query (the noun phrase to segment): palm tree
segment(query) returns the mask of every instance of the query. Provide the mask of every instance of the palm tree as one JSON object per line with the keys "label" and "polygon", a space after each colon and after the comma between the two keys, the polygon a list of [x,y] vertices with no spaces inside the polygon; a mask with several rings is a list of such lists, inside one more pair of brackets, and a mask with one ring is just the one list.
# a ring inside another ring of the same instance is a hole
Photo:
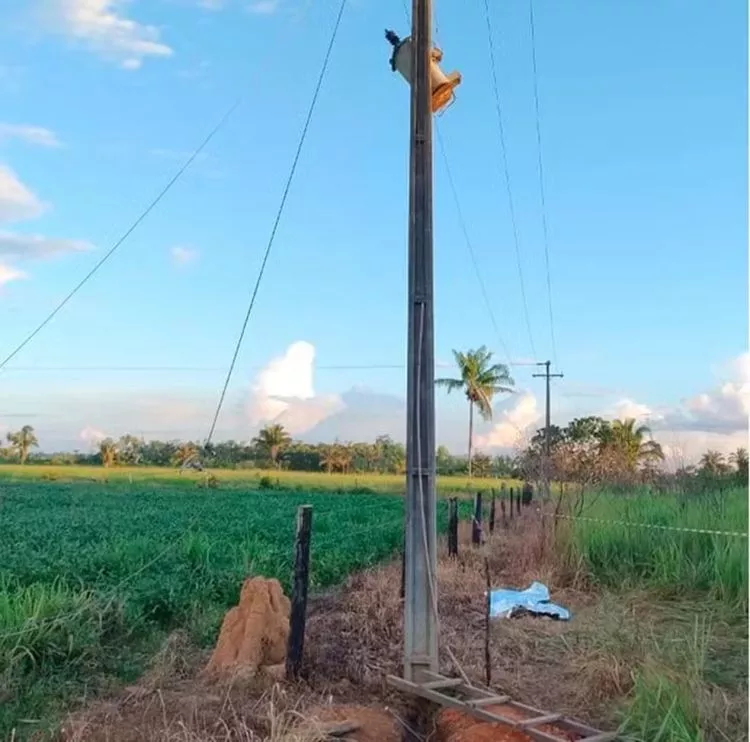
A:
{"label": "palm tree", "polygon": [[729,458],[730,462],[735,466],[739,475],[746,478],[748,474],[749,463],[748,450],[742,447],[732,453]]}
{"label": "palm tree", "polygon": [[656,462],[664,460],[664,455],[661,445],[656,441],[650,438],[646,441],[646,435],[650,436],[651,430],[647,425],[638,425],[634,418],[628,418],[624,420],[615,420],[608,426],[602,429],[600,433],[601,449],[613,452],[628,471],[635,471],[639,465],[653,466]]}
{"label": "palm tree", "polygon": [[186,442],[184,443],[180,443],[172,458],[172,464],[181,468],[181,469],[188,468],[193,461],[197,462],[197,457],[199,453],[198,447],[193,442]]}
{"label": "palm tree", "polygon": [[11,450],[19,457],[21,464],[25,464],[31,448],[38,447],[38,440],[35,434],[33,427],[29,425],[24,425],[19,431],[7,433],[7,437]]}
{"label": "palm tree", "polygon": [[710,475],[717,476],[726,473],[727,465],[723,455],[723,454],[715,450],[707,450],[700,459],[699,465],[702,471]]}
{"label": "palm tree", "polygon": [[492,364],[492,354],[484,345],[478,349],[462,352],[454,350],[453,354],[460,373],[460,378],[437,379],[435,384],[446,388],[449,393],[458,390],[463,391],[469,403],[468,476],[472,476],[473,418],[475,406],[484,420],[492,420],[492,399],[496,393],[512,393],[514,382],[510,375],[506,365],[499,363]]}
{"label": "palm tree", "polygon": [[118,452],[117,445],[113,439],[109,438],[104,438],[99,445],[99,451],[102,463],[105,468],[109,468],[115,465]]}
{"label": "palm tree", "polygon": [[281,424],[271,424],[261,429],[253,442],[259,449],[269,457],[275,469],[279,467],[279,457],[283,450],[288,447],[292,440],[290,436]]}

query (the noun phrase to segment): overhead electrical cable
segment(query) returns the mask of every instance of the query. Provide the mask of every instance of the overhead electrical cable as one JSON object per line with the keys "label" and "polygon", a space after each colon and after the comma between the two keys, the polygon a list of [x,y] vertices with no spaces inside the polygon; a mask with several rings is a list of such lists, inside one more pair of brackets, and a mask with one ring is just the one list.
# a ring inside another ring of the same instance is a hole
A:
{"label": "overhead electrical cable", "polygon": [[162,189],[114,244],[82,279],[59,303],[33,331],[29,333],[21,343],[0,362],[0,369],[4,368],[23,348],[41,332],[44,328],[73,297],[99,270],[156,207],[224,125],[240,104],[241,99],[237,99],[227,110],[203,140]]}
{"label": "overhead electrical cable", "polygon": [[463,234],[465,243],[478,281],[485,305],[499,343],[508,361],[508,365],[513,365],[511,356],[506,343],[500,331],[489,297],[472,242],[470,238],[450,166],[441,132],[437,127],[438,142],[456,210],[460,228]]}
{"label": "overhead electrical cable", "polygon": [[536,128],[541,215],[543,232],[543,241],[545,260],[546,278],[550,331],[553,359],[557,366],[557,350],[553,306],[549,246],[548,225],[546,209],[545,180],[543,162],[538,83],[538,75],[536,49],[536,39],[534,9],[534,0],[529,0],[529,16],[532,60],[533,82]]}
{"label": "overhead electrical cable", "polygon": [[347,0],[341,0],[328,45],[296,150],[264,254],[259,271],[236,343],[231,361],[206,441],[206,445],[210,444],[212,439],[242,344],[249,321],[265,271],[296,170],[326,73]]}
{"label": "overhead electrical cable", "polygon": [[537,354],[530,321],[520,249],[518,231],[507,156],[503,118],[496,67],[495,46],[490,12],[488,0],[484,0],[485,19],[487,28],[492,84],[495,101],[503,172],[506,187],[516,260],[524,317],[532,353],[535,359]]}

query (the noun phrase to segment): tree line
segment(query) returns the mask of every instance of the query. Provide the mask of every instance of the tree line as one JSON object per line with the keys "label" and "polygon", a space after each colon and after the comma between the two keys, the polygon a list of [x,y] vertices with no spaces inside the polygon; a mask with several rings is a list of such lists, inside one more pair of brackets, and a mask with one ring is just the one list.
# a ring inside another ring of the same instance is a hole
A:
{"label": "tree line", "polygon": [[[657,484],[664,481],[664,453],[660,444],[652,439],[650,429],[631,418],[611,421],[595,416],[576,418],[563,427],[552,425],[549,432],[549,461],[546,456],[546,431],[540,428],[514,456],[491,456],[473,450],[475,410],[486,422],[493,418],[493,399],[499,394],[513,393],[514,383],[506,365],[493,362],[493,354],[484,346],[474,350],[453,352],[458,372],[457,377],[436,379],[436,385],[463,394],[468,403],[468,443],[466,456],[455,456],[442,445],[435,451],[438,474],[483,477],[512,477],[539,482],[547,475],[551,480],[578,486],[582,491],[590,486],[602,484]],[[205,446],[197,442],[144,440],[131,435],[103,439],[94,453],[67,453],[33,456],[36,461],[63,464],[97,464],[105,466],[197,466],[223,468],[263,468],[350,473],[405,474],[406,454],[404,445],[388,436],[379,436],[372,442],[341,442],[312,444],[293,440],[281,424],[266,425],[250,442],[227,441]],[[696,466],[680,468],[672,479],[689,480],[733,477],[747,482],[749,453],[741,447],[728,457],[716,451],[708,450]],[[27,461],[39,444],[32,426],[27,425],[7,435],[8,448],[0,448],[0,461]]]}

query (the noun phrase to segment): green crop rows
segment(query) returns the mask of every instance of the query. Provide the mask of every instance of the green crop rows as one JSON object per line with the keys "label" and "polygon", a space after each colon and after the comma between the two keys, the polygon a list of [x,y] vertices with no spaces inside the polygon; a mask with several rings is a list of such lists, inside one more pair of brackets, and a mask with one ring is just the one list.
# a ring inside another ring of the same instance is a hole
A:
{"label": "green crop rows", "polygon": [[403,535],[403,498],[383,495],[346,495],[199,489],[192,483],[180,488],[143,483],[136,487],[121,484],[20,482],[0,485],[0,738],[5,738],[15,726],[17,739],[50,720],[79,695],[83,682],[89,690],[98,678],[135,676],[142,668],[142,660],[167,631],[177,627],[188,629],[194,640],[205,645],[213,641],[224,611],[236,602],[242,580],[249,575],[276,576],[288,590],[291,571],[296,510],[301,503],[314,507],[311,574],[312,589],[338,583],[350,572],[386,558],[401,548]]}

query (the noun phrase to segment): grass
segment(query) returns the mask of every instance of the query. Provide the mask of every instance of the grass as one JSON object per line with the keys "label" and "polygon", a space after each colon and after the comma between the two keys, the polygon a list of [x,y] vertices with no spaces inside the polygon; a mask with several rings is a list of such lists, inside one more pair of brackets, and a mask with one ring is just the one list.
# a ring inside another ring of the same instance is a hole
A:
{"label": "grass", "polygon": [[[637,647],[641,661],[632,664],[628,703],[622,714],[622,730],[626,739],[647,742],[701,742],[736,739],[746,731],[747,715],[737,717],[736,705],[726,701],[731,695],[747,696],[748,539],[744,537],[682,531],[678,528],[748,533],[748,492],[743,488],[692,498],[656,496],[646,492],[623,497],[606,493],[594,498],[582,514],[597,521],[567,521],[558,534],[569,564],[584,572],[595,584],[618,595],[648,589],[652,604],[658,600],[668,613],[654,625],[631,632],[629,641]],[[628,653],[621,644],[608,655],[618,657]],[[665,527],[645,528],[621,524],[616,521]],[[622,634],[619,630],[606,635],[611,638]]]}
{"label": "grass", "polygon": [[[271,483],[281,489],[299,489],[305,492],[336,492],[340,493],[365,492],[398,494],[404,492],[406,475],[367,473],[349,474],[299,471],[244,469],[211,469],[210,473],[216,477],[223,488],[235,487],[257,489],[263,478],[270,479]],[[139,486],[143,483],[156,483],[184,488],[186,483],[205,481],[206,474],[185,471],[182,475],[175,468],[149,467],[122,467],[106,468],[98,466],[19,464],[0,464],[0,481],[56,481],[65,482],[88,481],[114,483],[131,483]],[[522,483],[518,480],[489,478],[485,479],[452,476],[438,476],[437,487],[439,494],[486,491],[505,485],[519,487]]]}
{"label": "grass", "polygon": [[[727,605],[734,605],[746,611],[748,598],[748,537],[698,533],[676,529],[711,530],[746,534],[748,529],[748,490],[734,489],[724,493],[686,499],[642,493],[631,496],[602,495],[592,500],[590,507],[584,509],[583,516],[593,519],[574,521],[569,546],[572,558],[581,562],[596,581],[606,586],[631,587],[646,586],[659,589],[670,595],[689,595],[694,592],[705,594]],[[643,524],[654,528],[626,525],[620,522]]]}
{"label": "grass", "polygon": [[288,591],[290,581],[296,509],[303,502],[314,506],[310,585],[315,589],[340,582],[346,575],[388,557],[401,547],[403,535],[403,501],[401,497],[228,489],[208,490],[183,479],[182,484],[111,482],[106,486],[89,482],[4,481],[0,486],[4,533],[0,543],[0,738],[52,724],[60,709],[114,678],[126,679],[137,676],[145,660],[168,631],[183,627],[195,643],[205,646],[215,640],[217,628],[226,609],[236,603],[242,579],[253,574],[277,577]]}

